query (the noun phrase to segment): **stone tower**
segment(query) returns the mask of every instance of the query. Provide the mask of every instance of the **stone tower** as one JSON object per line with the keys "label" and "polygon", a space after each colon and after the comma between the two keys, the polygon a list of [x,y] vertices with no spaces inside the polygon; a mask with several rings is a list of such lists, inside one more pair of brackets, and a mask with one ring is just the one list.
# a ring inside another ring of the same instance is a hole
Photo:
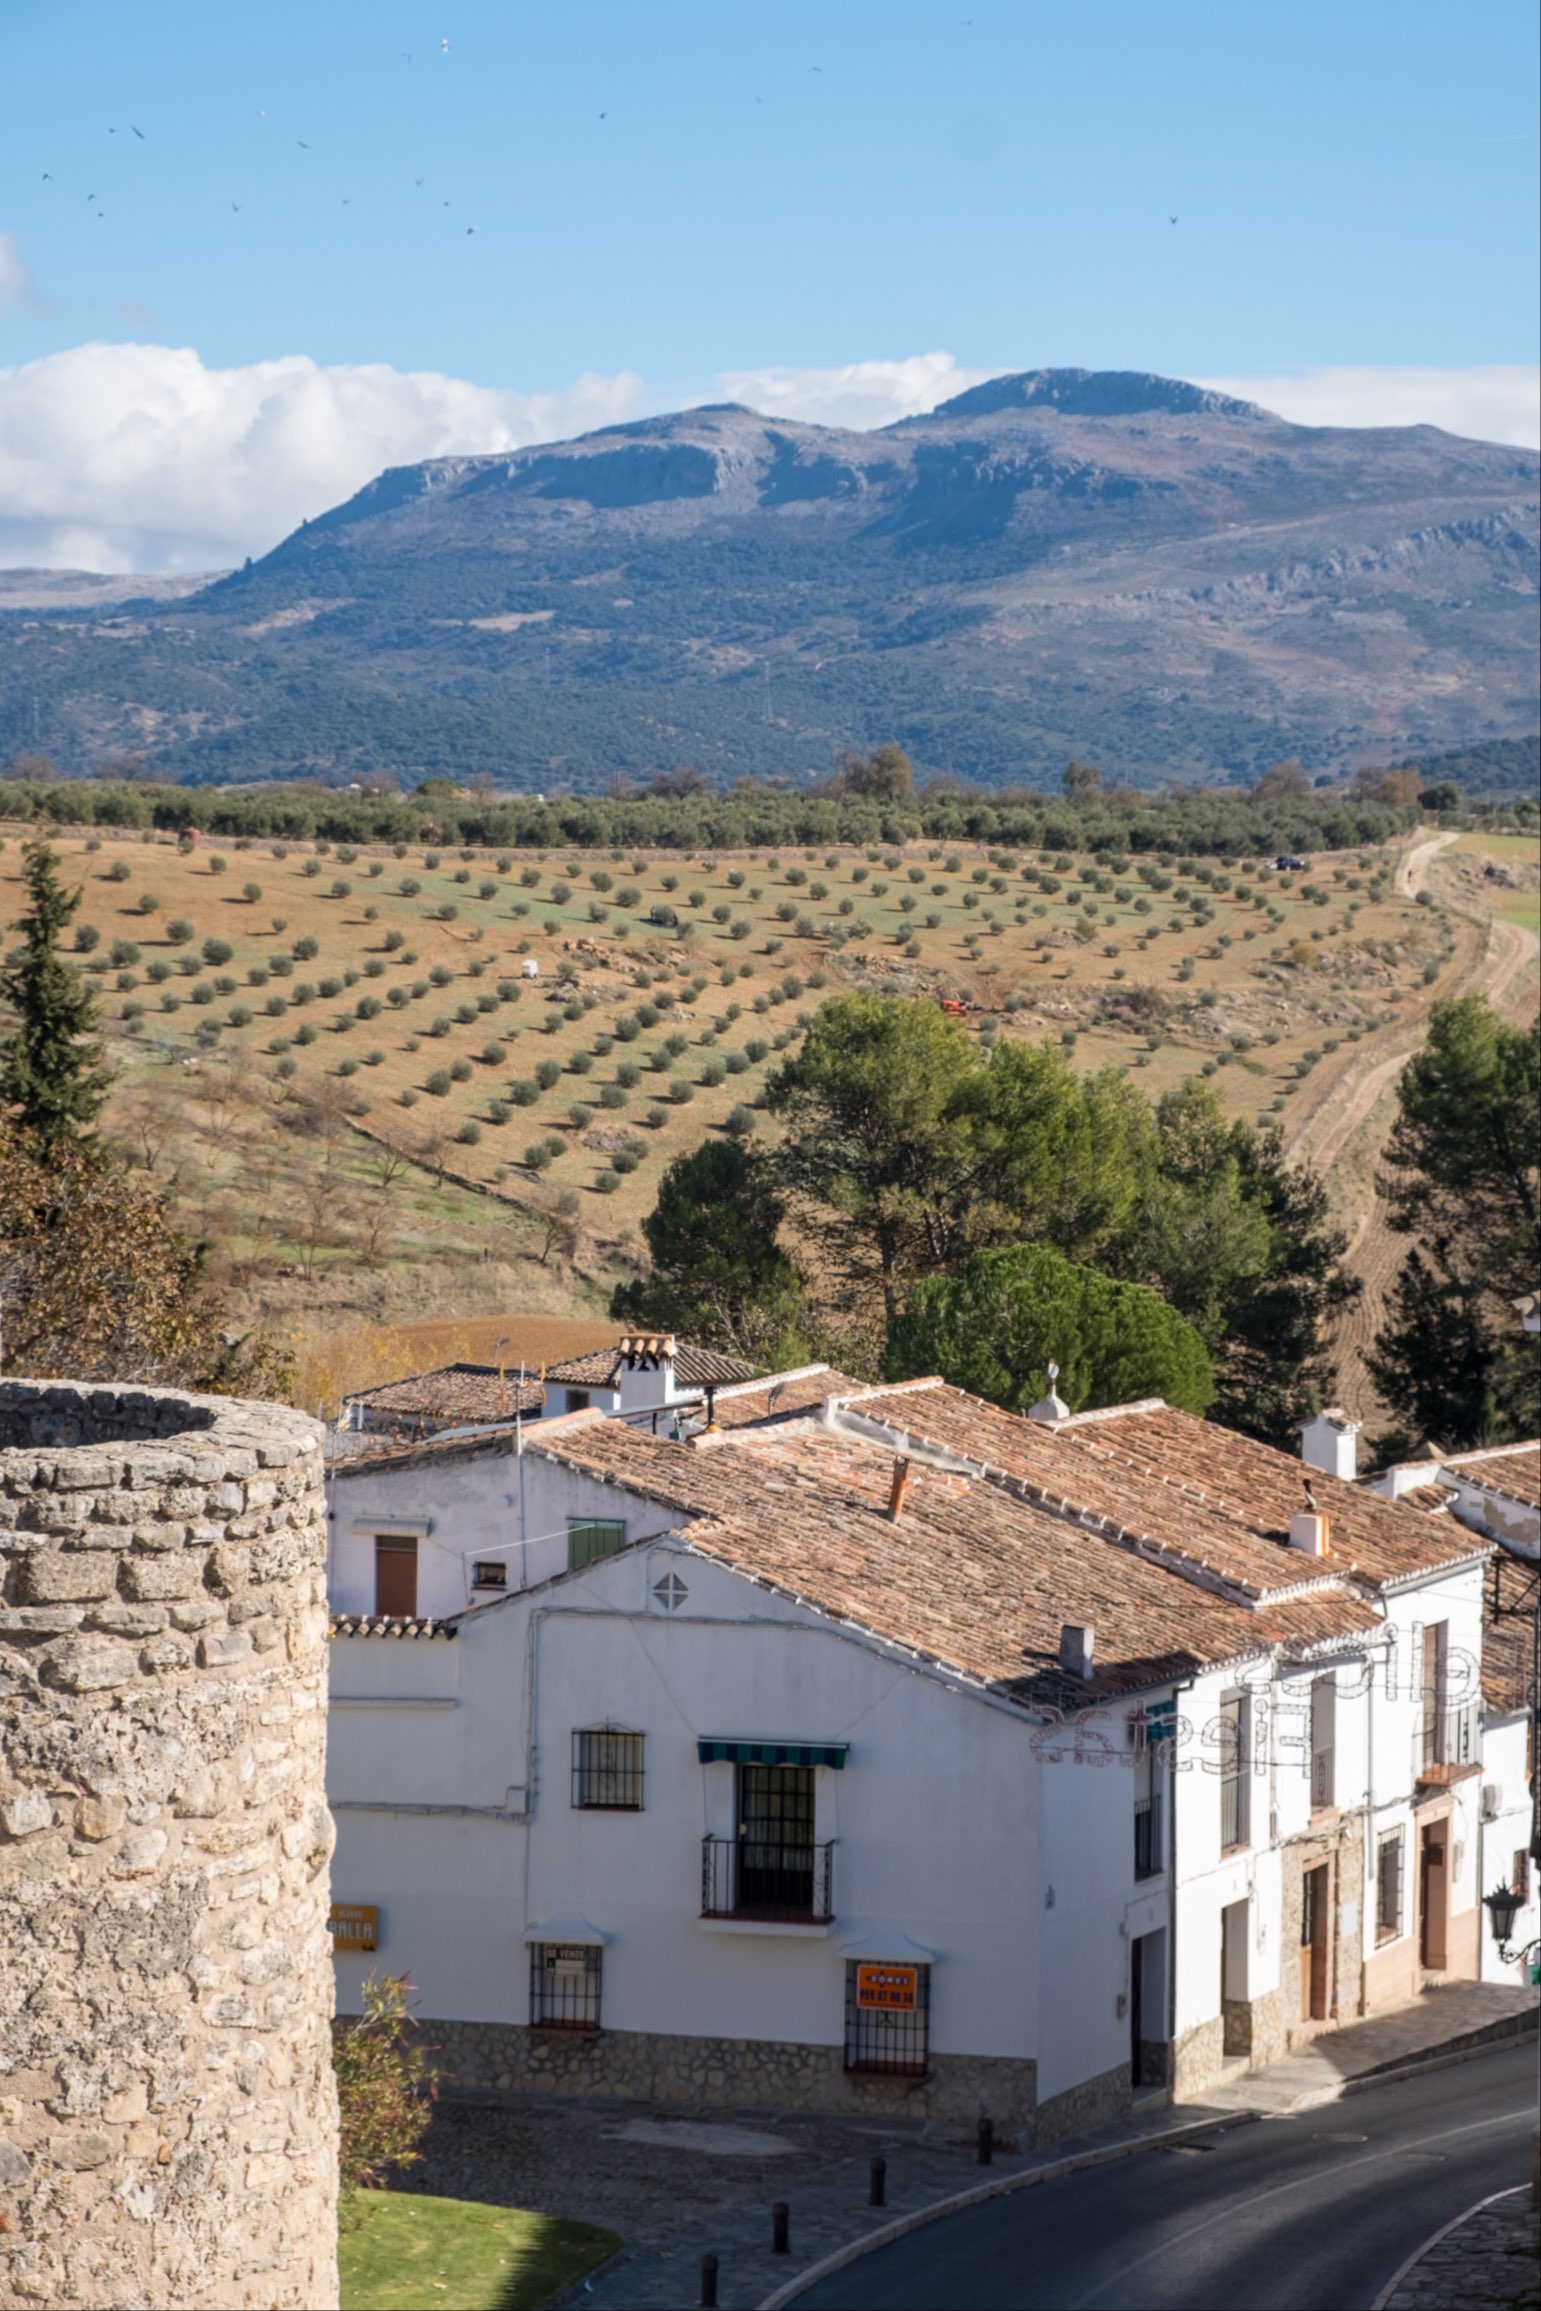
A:
{"label": "stone tower", "polygon": [[285,1408],[137,1387],[0,1381],[0,2306],[317,2307],[336,2306],[336,2110],[328,2034],[333,1998],[327,1914],[331,1827],[323,1785],[326,1687],[325,1532],[319,1428]]}

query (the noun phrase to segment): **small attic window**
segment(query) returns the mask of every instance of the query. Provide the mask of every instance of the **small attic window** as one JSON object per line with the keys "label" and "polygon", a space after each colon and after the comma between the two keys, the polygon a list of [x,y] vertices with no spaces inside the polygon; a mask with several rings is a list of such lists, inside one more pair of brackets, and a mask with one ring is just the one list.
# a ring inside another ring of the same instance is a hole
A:
{"label": "small attic window", "polygon": [[507,1588],[507,1569],[505,1560],[484,1560],[474,1560],[472,1571],[472,1588],[502,1591]]}

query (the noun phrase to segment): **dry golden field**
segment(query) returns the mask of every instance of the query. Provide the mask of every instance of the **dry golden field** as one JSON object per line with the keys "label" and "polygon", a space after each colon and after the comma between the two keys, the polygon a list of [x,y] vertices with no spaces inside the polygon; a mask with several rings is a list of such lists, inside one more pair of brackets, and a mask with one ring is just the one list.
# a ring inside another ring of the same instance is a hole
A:
{"label": "dry golden field", "polygon": [[[967,1003],[970,1033],[1058,1037],[1081,1066],[1131,1068],[1151,1095],[1202,1071],[1234,1114],[1278,1122],[1304,1158],[1341,1173],[1351,1225],[1368,1217],[1373,1166],[1361,1143],[1434,996],[1493,974],[1495,936],[1533,954],[1534,846],[1486,882],[1488,859],[1424,834],[1399,851],[1315,856],[1304,873],[1194,859],[1107,861],[962,846],[727,855],[502,853],[63,832],[53,839],[97,943],[78,958],[93,977],[118,1078],[109,1121],[148,1167],[177,1179],[189,1219],[210,1237],[250,1311],[301,1335],[498,1310],[601,1319],[610,1284],[632,1262],[661,1167],[712,1131],[769,1131],[759,1094],[825,994],[846,985]],[[0,934],[21,908],[21,826],[0,829]]]}

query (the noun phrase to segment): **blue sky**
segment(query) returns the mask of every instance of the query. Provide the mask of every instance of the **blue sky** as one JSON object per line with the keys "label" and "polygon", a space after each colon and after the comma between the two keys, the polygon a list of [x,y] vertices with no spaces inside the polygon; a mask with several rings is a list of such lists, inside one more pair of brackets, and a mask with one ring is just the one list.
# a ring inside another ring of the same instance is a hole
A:
{"label": "blue sky", "polygon": [[326,371],[376,364],[532,398],[555,425],[578,378],[631,379],[629,408],[702,399],[724,379],[947,354],[964,373],[1064,363],[1240,378],[1312,370],[1509,370],[1536,360],[1536,16],[1531,0],[1348,0],[1153,8],[1122,0],[851,0],[766,8],[701,0],[444,0],[259,0],[252,6],[178,0],[0,0],[0,366],[17,370],[88,344],[177,347],[222,374],[296,355]]}

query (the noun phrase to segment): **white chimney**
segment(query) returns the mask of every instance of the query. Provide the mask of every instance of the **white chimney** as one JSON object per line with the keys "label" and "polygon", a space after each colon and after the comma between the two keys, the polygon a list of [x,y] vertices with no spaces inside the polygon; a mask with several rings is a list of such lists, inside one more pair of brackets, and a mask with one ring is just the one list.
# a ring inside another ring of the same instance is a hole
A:
{"label": "white chimney", "polygon": [[1049,1385],[1047,1395],[1030,1407],[1027,1418],[1043,1424],[1054,1424],[1070,1417],[1070,1407],[1058,1396],[1056,1384],[1060,1369],[1056,1361],[1051,1360],[1046,1368]]}
{"label": "white chimney", "polygon": [[1289,1546],[1311,1555],[1322,1556],[1328,1553],[1329,1520],[1324,1514],[1302,1511],[1291,1516],[1289,1527]]}
{"label": "white chimney", "polygon": [[1091,1625],[1066,1624],[1061,1627],[1059,1645],[1059,1665],[1064,1672],[1084,1681],[1093,1676],[1095,1632]]}
{"label": "white chimney", "polygon": [[677,1343],[673,1335],[627,1335],[620,1341],[619,1408],[623,1413],[656,1407],[677,1401],[674,1372]]}
{"label": "white chimney", "polygon": [[1363,1424],[1350,1419],[1339,1406],[1324,1409],[1305,1422],[1298,1424],[1302,1440],[1302,1457],[1307,1464],[1346,1482],[1355,1482],[1357,1470],[1357,1438]]}

